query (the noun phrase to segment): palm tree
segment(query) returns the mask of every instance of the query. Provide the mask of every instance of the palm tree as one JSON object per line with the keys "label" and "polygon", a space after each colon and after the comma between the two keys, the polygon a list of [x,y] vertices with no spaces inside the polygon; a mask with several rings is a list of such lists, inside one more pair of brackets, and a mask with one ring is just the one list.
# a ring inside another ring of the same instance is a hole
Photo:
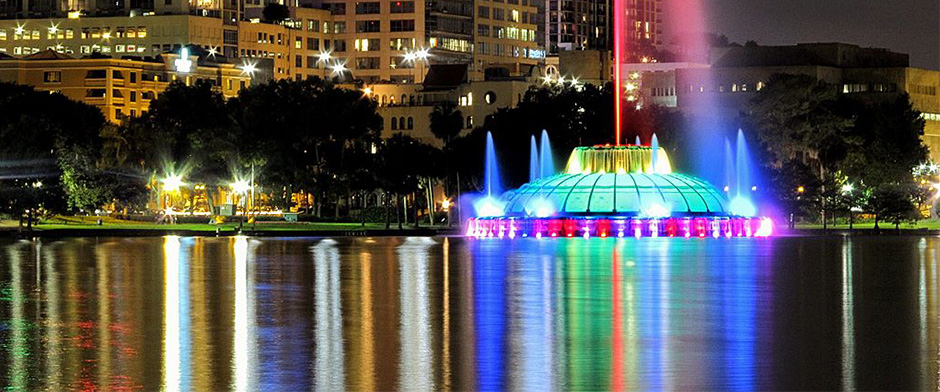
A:
{"label": "palm tree", "polygon": [[464,121],[462,112],[456,108],[456,104],[449,101],[436,104],[433,110],[429,115],[430,125],[430,130],[437,138],[442,140],[445,146],[459,134],[463,128]]}

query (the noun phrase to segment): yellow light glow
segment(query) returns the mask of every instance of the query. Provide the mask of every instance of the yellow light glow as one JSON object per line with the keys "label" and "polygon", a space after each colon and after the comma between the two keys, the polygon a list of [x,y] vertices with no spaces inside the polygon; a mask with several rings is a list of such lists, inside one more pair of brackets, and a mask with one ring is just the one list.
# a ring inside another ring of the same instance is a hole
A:
{"label": "yellow light glow", "polygon": [[250,390],[250,348],[251,348],[249,327],[252,319],[249,315],[248,278],[247,269],[248,245],[246,236],[237,236],[233,245],[235,270],[234,291],[234,332],[233,336],[234,358],[234,391],[245,391]]}
{"label": "yellow light glow", "polygon": [[363,89],[363,93],[366,95],[368,95],[372,94],[373,90],[371,88],[367,87]]}
{"label": "yellow light glow", "polygon": [[232,192],[240,193],[244,193],[248,192],[251,188],[251,186],[247,181],[241,180],[237,181],[230,184],[230,188],[234,191]]}
{"label": "yellow light glow", "polygon": [[443,212],[444,211],[449,211],[449,210],[451,203],[449,199],[444,199],[441,204]]}
{"label": "yellow light glow", "polygon": [[79,19],[81,15],[81,11],[69,11],[68,14],[68,19]]}
{"label": "yellow light glow", "polygon": [[181,341],[180,330],[180,281],[179,277],[180,269],[180,239],[176,236],[169,236],[165,238],[164,249],[165,269],[164,316],[164,350],[163,389],[169,391],[180,391],[181,353],[180,345]]}
{"label": "yellow light glow", "polygon": [[102,38],[105,39],[110,39],[111,37],[111,33],[109,32],[103,32],[102,34]]}
{"label": "yellow light glow", "polygon": [[803,193],[805,192],[805,188],[803,186],[799,186],[797,189],[798,194],[799,193]]}
{"label": "yellow light glow", "polygon": [[176,175],[172,175],[162,180],[163,187],[164,191],[175,191],[186,184],[183,181],[181,176]]}

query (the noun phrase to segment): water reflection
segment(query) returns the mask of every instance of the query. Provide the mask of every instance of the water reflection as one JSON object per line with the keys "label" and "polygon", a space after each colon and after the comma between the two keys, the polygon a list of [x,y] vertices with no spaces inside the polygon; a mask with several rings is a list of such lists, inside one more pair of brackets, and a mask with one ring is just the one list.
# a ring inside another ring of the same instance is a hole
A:
{"label": "water reflection", "polygon": [[937,238],[782,238],[766,241],[713,241],[654,239],[467,241],[457,238],[317,239],[182,238],[157,239],[90,239],[1,242],[0,256],[0,385],[15,390],[117,389],[170,390],[440,390],[753,389],[899,389],[936,390],[940,382],[940,277]]}
{"label": "water reflection", "polygon": [[399,334],[401,353],[399,357],[399,389],[431,391],[435,389],[431,378],[433,374],[432,368],[431,335],[429,319],[428,266],[428,248],[436,243],[432,240],[427,238],[408,238],[397,250],[401,275],[400,283],[401,323]]}
{"label": "water reflection", "polygon": [[314,378],[316,390],[342,390],[345,385],[344,352],[342,330],[343,316],[341,312],[340,263],[339,251],[336,246],[336,241],[329,239],[322,241],[313,248],[316,285],[315,302],[316,348]]}

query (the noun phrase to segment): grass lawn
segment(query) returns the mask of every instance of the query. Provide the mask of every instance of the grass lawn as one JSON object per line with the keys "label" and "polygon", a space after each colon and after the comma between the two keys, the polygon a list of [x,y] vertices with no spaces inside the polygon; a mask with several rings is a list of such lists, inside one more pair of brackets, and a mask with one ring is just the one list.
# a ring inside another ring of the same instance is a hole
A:
{"label": "grass lawn", "polygon": [[[916,224],[902,223],[900,226],[901,229],[921,229],[940,230],[940,219],[928,220],[919,220]],[[824,225],[815,223],[804,223],[795,225],[797,229],[822,229]],[[874,228],[874,221],[867,221],[865,222],[859,222],[854,224],[854,228],[863,229],[870,229]],[[848,223],[840,223],[837,225],[829,225],[829,229],[848,229],[849,227]],[[880,222],[878,226],[882,229],[894,229],[894,225],[890,223]]]}
{"label": "grass lawn", "polygon": [[[204,223],[158,224],[144,222],[120,220],[108,217],[101,217],[102,225],[97,225],[97,217],[57,217],[33,226],[34,230],[80,229],[85,230],[177,230],[215,232],[218,227],[225,231],[233,231],[239,223],[224,223],[219,225]],[[258,222],[254,224],[243,224],[243,230],[276,231],[334,231],[357,230],[380,230],[385,228],[384,223],[366,223],[365,227],[358,223],[334,223],[322,222],[312,223],[302,222],[298,223],[278,222]],[[0,228],[14,228],[18,227],[18,222],[13,220],[2,220],[0,224]],[[410,229],[414,225],[403,225],[403,229]],[[397,229],[397,224],[393,222],[390,229]],[[420,228],[427,228],[427,224],[423,224]]]}

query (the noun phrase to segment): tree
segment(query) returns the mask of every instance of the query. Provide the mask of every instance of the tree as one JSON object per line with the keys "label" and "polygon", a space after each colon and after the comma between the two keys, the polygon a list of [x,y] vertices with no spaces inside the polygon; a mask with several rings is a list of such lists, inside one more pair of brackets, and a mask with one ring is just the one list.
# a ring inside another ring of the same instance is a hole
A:
{"label": "tree", "polygon": [[928,151],[921,141],[925,123],[919,112],[914,109],[907,94],[902,94],[895,99],[884,102],[875,103],[855,102],[854,112],[859,114],[852,132],[862,143],[848,152],[843,172],[854,181],[875,187],[885,184],[911,180],[911,174],[914,168],[928,159]]}
{"label": "tree", "polygon": [[918,214],[915,201],[918,191],[915,186],[908,184],[901,185],[897,184],[881,185],[873,191],[869,199],[868,204],[869,210],[876,215],[875,224],[877,230],[879,220],[887,221],[895,225],[897,231],[901,222],[917,220]]}
{"label": "tree", "polygon": [[434,136],[443,141],[445,146],[454,138],[457,137],[463,128],[463,115],[460,110],[456,110],[456,104],[450,101],[437,104],[429,115],[430,125],[430,129]]}
{"label": "tree", "polygon": [[238,124],[245,131],[244,144],[253,147],[244,153],[263,171],[270,188],[279,189],[284,210],[291,208],[289,195],[302,190],[315,196],[315,211],[319,215],[325,197],[329,195],[334,203],[339,203],[340,196],[353,189],[350,184],[360,167],[351,159],[371,150],[378,142],[383,119],[376,112],[377,103],[364,97],[360,91],[339,88],[329,82],[318,79],[309,79],[302,81],[284,80],[274,81],[243,90],[237,99],[230,100],[229,105]]}
{"label": "tree", "polygon": [[[128,124],[128,136],[132,139],[133,155],[139,163],[142,169],[154,176],[181,175],[189,182],[205,184],[206,198],[211,209],[216,189],[220,186],[226,186],[234,180],[233,168],[239,167],[242,132],[227,108],[225,98],[207,82],[198,81],[190,87],[177,80],[151,102],[147,113]],[[195,193],[191,193],[190,208],[194,207]]]}
{"label": "tree", "polygon": [[92,209],[109,201],[102,185],[108,174],[97,167],[96,163],[101,151],[102,141],[99,134],[106,121],[98,108],[82,103],[70,100],[63,95],[36,91],[31,87],[4,83],[0,83],[0,159],[8,163],[8,168],[0,181],[0,200],[8,212],[18,212],[27,209],[41,208],[54,212],[64,212],[68,210]]}
{"label": "tree", "polygon": [[[429,163],[440,159],[440,151],[409,136],[398,133],[386,140],[381,150],[381,163],[379,172],[380,184],[384,190],[394,193],[398,205],[401,196],[416,192],[419,188],[419,183],[422,178],[434,177],[439,175],[439,169]],[[386,197],[386,209],[390,207]],[[386,220],[386,229],[391,223]],[[399,218],[399,228],[401,228],[401,222]]]}
{"label": "tree", "polygon": [[823,178],[827,171],[833,171],[851,148],[861,143],[849,133],[855,119],[843,111],[838,100],[839,96],[835,86],[829,85],[804,75],[784,75],[778,74],[771,77],[767,84],[755,97],[750,104],[749,109],[752,124],[756,128],[760,141],[770,154],[774,162],[784,162],[793,159],[799,159],[814,169],[819,179]]}
{"label": "tree", "polygon": [[[824,83],[804,75],[776,75],[772,76],[751,102],[748,109],[749,119],[766,154],[764,165],[772,169],[797,162],[809,168],[819,186],[817,197],[811,198],[825,223],[835,189],[831,189],[836,178],[840,176],[841,164],[851,150],[861,144],[860,139],[851,133],[856,117],[849,113],[835,86]],[[792,188],[783,188],[774,192],[780,195],[790,192]],[[784,172],[793,171],[785,168]]]}
{"label": "tree", "polygon": [[281,22],[289,18],[290,18],[290,11],[288,7],[282,4],[276,3],[269,3],[263,8],[262,12],[262,16],[265,21],[272,22]]}

